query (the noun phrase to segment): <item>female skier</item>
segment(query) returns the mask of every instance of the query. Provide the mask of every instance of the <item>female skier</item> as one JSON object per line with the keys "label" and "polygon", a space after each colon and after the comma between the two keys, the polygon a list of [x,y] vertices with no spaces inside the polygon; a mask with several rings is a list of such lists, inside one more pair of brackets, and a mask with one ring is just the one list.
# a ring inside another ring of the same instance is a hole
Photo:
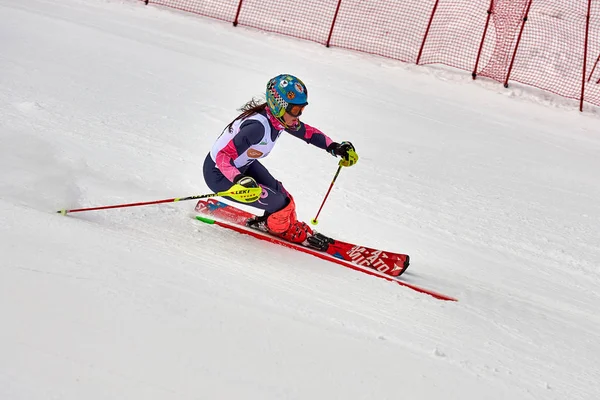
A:
{"label": "female skier", "polygon": [[285,189],[280,181],[276,180],[258,160],[267,156],[282,133],[286,132],[333,155],[342,157],[340,164],[344,166],[352,166],[357,162],[358,157],[351,142],[336,143],[319,130],[298,120],[308,102],[307,88],[301,80],[291,75],[281,74],[268,81],[266,91],[266,103],[259,103],[253,99],[241,108],[242,113],[229,124],[217,139],[205,160],[203,171],[205,180],[210,189],[216,192],[226,191],[234,184],[239,184],[245,187],[262,187],[262,197],[251,205],[264,211],[264,215],[249,220],[248,225],[281,237],[286,240],[299,243],[303,242],[313,232],[307,224],[297,221],[296,216],[294,199]]}

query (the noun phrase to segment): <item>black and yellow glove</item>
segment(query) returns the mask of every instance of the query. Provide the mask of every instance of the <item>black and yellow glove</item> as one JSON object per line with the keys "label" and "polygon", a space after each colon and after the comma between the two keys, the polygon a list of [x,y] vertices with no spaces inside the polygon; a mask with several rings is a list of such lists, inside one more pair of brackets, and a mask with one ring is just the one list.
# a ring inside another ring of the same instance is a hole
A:
{"label": "black and yellow glove", "polygon": [[339,165],[346,167],[356,164],[358,160],[358,156],[352,143],[347,141],[340,143],[333,142],[327,147],[327,151],[331,154],[335,156],[340,156],[341,158]]}

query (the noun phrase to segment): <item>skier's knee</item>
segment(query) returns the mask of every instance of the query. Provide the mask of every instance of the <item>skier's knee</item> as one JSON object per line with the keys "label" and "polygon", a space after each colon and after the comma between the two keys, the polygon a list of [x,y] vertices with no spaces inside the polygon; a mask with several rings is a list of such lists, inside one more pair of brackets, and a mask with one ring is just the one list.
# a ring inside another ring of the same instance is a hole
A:
{"label": "skier's knee", "polygon": [[296,220],[295,202],[290,194],[288,204],[280,210],[272,213],[267,217],[266,224],[267,228],[271,233],[280,234],[286,232],[290,227]]}

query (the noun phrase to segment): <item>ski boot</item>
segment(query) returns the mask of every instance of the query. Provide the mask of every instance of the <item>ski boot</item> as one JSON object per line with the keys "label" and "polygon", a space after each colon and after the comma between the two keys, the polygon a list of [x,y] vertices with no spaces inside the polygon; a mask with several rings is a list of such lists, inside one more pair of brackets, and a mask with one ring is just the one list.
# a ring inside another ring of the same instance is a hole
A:
{"label": "ski boot", "polygon": [[277,234],[276,235],[288,241],[295,243],[302,244],[313,234],[312,230],[306,223],[295,220],[285,232]]}
{"label": "ski boot", "polygon": [[320,251],[327,251],[329,245],[334,243],[334,240],[320,233],[314,232],[312,235],[307,237],[307,242],[310,247]]}
{"label": "ski boot", "polygon": [[266,223],[269,214],[265,212],[265,215],[261,216],[256,216],[248,219],[245,223],[247,227],[264,232],[269,232]]}

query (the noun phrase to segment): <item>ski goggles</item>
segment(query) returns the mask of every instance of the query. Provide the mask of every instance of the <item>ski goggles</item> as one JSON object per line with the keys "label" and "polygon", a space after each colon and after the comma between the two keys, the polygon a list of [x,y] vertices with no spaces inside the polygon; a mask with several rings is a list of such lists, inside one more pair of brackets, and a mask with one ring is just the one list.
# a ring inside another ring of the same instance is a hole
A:
{"label": "ski goggles", "polygon": [[287,113],[294,117],[298,117],[302,115],[303,110],[308,103],[304,104],[300,104],[302,105],[294,104],[288,104],[285,110]]}

